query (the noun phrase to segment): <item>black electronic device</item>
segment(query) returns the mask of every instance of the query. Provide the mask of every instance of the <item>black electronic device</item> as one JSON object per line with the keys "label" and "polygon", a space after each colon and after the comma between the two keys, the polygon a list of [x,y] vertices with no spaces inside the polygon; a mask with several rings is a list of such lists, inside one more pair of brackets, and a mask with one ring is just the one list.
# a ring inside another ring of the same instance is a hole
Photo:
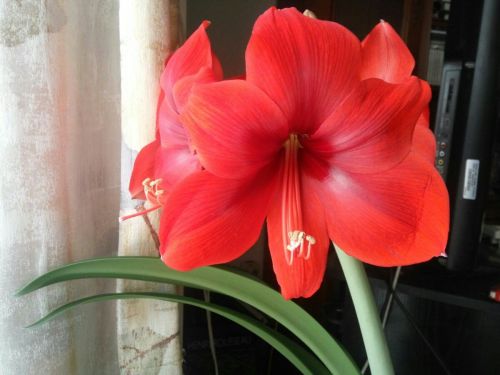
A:
{"label": "black electronic device", "polygon": [[451,61],[444,64],[443,68],[436,119],[435,127],[434,131],[436,136],[436,166],[443,178],[446,179],[450,159],[457,102],[462,66],[461,61]]}
{"label": "black electronic device", "polygon": [[451,10],[445,48],[445,60],[436,118],[435,130],[437,138],[437,146],[436,165],[446,182],[450,192],[451,224],[447,251],[447,268],[461,271],[473,269],[476,263],[484,214],[489,188],[489,179],[491,172],[491,165],[497,120],[496,103],[498,99],[497,78],[499,63],[500,19],[500,2],[496,0],[485,0],[481,3],[462,0],[453,0],[451,4]]}

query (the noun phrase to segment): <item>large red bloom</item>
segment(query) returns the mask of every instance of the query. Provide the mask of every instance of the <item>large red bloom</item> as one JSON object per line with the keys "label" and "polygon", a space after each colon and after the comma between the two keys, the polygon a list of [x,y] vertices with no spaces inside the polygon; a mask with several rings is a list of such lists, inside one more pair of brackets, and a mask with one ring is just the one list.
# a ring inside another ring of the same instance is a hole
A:
{"label": "large red bloom", "polygon": [[194,150],[191,146],[187,133],[179,118],[186,104],[190,92],[194,84],[218,81],[222,78],[222,71],[218,60],[212,52],[209,40],[205,31],[209,24],[206,20],[168,60],[160,79],[160,93],[157,110],[156,133],[156,139],[141,150],[136,158],[130,182],[129,189],[133,198],[149,200],[159,205],[174,185],[193,172],[201,170],[200,164]]}
{"label": "large red bloom", "polygon": [[386,266],[412,264],[439,255],[445,247],[448,227],[448,199],[444,184],[430,161],[428,133],[414,132],[416,123],[428,104],[430,93],[427,83],[410,76],[414,61],[402,42],[387,24],[378,25],[363,43],[339,24],[307,18],[294,9],[277,10],[272,7],[257,20],[246,53],[246,81],[225,81],[194,87],[182,117],[195,149],[205,170],[193,173],[176,186],[168,198],[161,222],[160,234],[162,259],[169,266],[182,270],[205,265],[227,262],[241,255],[256,241],[266,217],[274,269],[284,298],[308,297],[317,290],[323,278],[330,238],[350,255],[372,264]]}

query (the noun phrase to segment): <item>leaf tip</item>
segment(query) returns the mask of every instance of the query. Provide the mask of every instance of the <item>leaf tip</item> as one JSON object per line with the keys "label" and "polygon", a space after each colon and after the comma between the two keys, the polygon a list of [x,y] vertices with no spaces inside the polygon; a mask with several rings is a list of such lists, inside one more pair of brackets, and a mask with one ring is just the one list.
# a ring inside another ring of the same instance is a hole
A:
{"label": "leaf tip", "polygon": [[33,291],[36,290],[31,287],[31,283],[28,284],[22,287],[15,291],[13,295],[15,297],[19,297],[28,294]]}
{"label": "leaf tip", "polygon": [[26,292],[24,287],[22,288],[21,288],[15,291],[13,294],[14,297],[20,297],[26,294],[28,292]]}

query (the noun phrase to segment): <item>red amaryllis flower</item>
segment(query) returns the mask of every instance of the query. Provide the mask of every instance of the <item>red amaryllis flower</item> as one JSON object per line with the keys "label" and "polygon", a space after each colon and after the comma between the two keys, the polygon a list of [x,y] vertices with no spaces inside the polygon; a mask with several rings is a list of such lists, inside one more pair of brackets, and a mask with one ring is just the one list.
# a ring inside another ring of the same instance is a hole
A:
{"label": "red amaryllis flower", "polygon": [[[171,55],[160,78],[160,93],[157,110],[156,133],[156,139],[141,150],[136,158],[130,182],[129,190],[133,198],[140,199],[147,199],[154,204],[147,212],[156,209],[161,206],[167,192],[178,182],[191,173],[202,169],[194,150],[191,146],[187,133],[179,119],[179,115],[185,107],[189,93],[194,84],[218,81],[222,78],[222,71],[219,61],[212,52],[210,42],[206,33],[209,22],[205,20],[182,46]],[[125,219],[138,215],[130,215],[121,219]]]}
{"label": "red amaryllis flower", "polygon": [[[362,42],[362,53],[363,61],[361,75],[362,79],[373,78],[378,78],[390,83],[401,83],[410,78],[415,64],[414,58],[405,44],[390,25],[382,20],[368,35]],[[427,106],[424,111],[418,119],[413,138],[413,147],[418,148],[418,153],[434,164],[436,143],[433,133],[429,128],[429,109]],[[430,90],[427,85],[425,89]]]}
{"label": "red amaryllis flower", "polygon": [[[379,41],[361,43],[354,35],[337,23],[315,20],[304,16],[294,9],[278,10],[271,8],[257,20],[246,53],[246,81],[226,81],[195,87],[182,117],[205,170],[191,174],[175,187],[167,201],[168,209],[162,214],[160,234],[162,259],[169,266],[182,270],[204,265],[227,262],[241,255],[255,242],[266,217],[274,269],[284,298],[308,297],[317,290],[323,278],[330,238],[350,255],[369,263],[384,266],[401,265],[424,261],[441,253],[445,247],[448,225],[448,202],[446,189],[440,177],[419,146],[412,145],[415,125],[428,103],[430,94],[428,86],[405,70],[397,80],[388,79],[389,71],[383,77],[378,66],[390,70],[395,69],[381,61],[388,52],[400,55],[393,41],[381,46]],[[379,44],[379,56],[368,49]],[[389,33],[386,38],[396,38]]]}

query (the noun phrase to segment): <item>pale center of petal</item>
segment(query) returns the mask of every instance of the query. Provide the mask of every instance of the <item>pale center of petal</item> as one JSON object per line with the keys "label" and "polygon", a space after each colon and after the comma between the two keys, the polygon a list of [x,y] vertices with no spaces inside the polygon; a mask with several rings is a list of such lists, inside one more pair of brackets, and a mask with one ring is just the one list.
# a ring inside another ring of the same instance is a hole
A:
{"label": "pale center of petal", "polygon": [[[311,248],[316,242],[314,237],[304,232],[302,209],[300,178],[298,163],[298,151],[302,147],[297,134],[292,134],[284,144],[285,150],[285,154],[283,180],[282,187],[282,239],[285,258],[288,264],[292,265],[295,257],[301,257],[305,259],[309,259],[311,252]],[[307,241],[307,247],[304,245]]]}
{"label": "pale center of petal", "polygon": [[153,204],[153,206],[147,209],[132,214],[119,217],[119,221],[121,222],[137,216],[142,216],[148,213],[156,210],[162,207],[160,200],[165,190],[160,189],[160,185],[162,181],[162,179],[151,180],[151,178],[146,178],[142,183],[144,190],[145,195],[147,200]]}

